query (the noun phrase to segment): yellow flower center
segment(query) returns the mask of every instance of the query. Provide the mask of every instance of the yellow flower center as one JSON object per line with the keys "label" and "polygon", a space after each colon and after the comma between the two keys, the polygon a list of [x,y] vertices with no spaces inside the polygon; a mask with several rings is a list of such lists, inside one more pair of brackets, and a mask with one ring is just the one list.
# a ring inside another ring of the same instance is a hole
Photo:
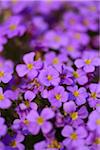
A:
{"label": "yellow flower center", "polygon": [[78,113],[76,112],[71,113],[70,115],[72,119],[72,120],[76,120],[78,117]]}
{"label": "yellow flower center", "polygon": [[92,92],[91,95],[92,98],[96,99],[96,92]]}
{"label": "yellow flower center", "polygon": [[10,144],[11,147],[15,148],[17,145],[16,141],[14,139]]}
{"label": "yellow flower center", "polygon": [[61,99],[61,94],[56,94],[55,97],[58,101],[59,100]]}
{"label": "yellow flower center", "polygon": [[12,30],[12,31],[16,29],[18,27],[14,24],[12,24],[11,26],[10,24],[10,28],[9,26],[10,30]]}
{"label": "yellow flower center", "polygon": [[52,0],[46,0],[47,5],[48,4],[51,4],[52,2]]}
{"label": "yellow flower center", "polygon": [[30,122],[26,119],[23,121],[25,125],[28,125],[29,123]]}
{"label": "yellow flower center", "polygon": [[53,64],[58,64],[59,63],[59,59],[58,58],[54,58],[53,60]]}
{"label": "yellow flower center", "polygon": [[4,95],[2,94],[0,94],[0,101],[4,100]]}
{"label": "yellow flower center", "polygon": [[5,20],[12,15],[11,11],[9,10],[5,10],[4,15],[4,20]]}
{"label": "yellow flower center", "polygon": [[91,61],[92,60],[89,59],[85,60],[85,63],[88,65],[92,64],[91,63]]}
{"label": "yellow flower center", "polygon": [[98,103],[95,105],[100,107],[100,104]]}
{"label": "yellow flower center", "polygon": [[74,25],[76,21],[75,20],[74,18],[71,18],[69,21],[70,24],[73,25]]}
{"label": "yellow flower center", "polygon": [[40,125],[42,125],[44,123],[44,119],[42,117],[38,117],[37,119],[37,123]]}
{"label": "yellow flower center", "polygon": [[49,81],[52,80],[52,76],[50,75],[48,75],[47,78]]}
{"label": "yellow flower center", "polygon": [[100,138],[96,138],[95,140],[95,144],[100,144]]}
{"label": "yellow flower center", "polygon": [[74,50],[73,46],[69,45],[69,47],[68,45],[66,49],[69,51],[73,51]]}
{"label": "yellow flower center", "polygon": [[64,112],[64,116],[67,116],[67,112],[64,111],[63,114]]}
{"label": "yellow flower center", "polygon": [[30,70],[34,69],[33,68],[33,64],[27,64],[27,68]]}
{"label": "yellow flower center", "polygon": [[60,149],[61,147],[60,143],[56,140],[53,140],[48,146],[48,148],[55,148]]}
{"label": "yellow flower center", "polygon": [[72,140],[77,140],[77,134],[74,132],[73,132],[70,137]]}
{"label": "yellow flower center", "polygon": [[81,34],[80,33],[76,33],[74,36],[75,38],[79,40],[81,38]]}
{"label": "yellow flower center", "polygon": [[28,107],[30,107],[30,104],[28,100],[27,100],[23,103]]}
{"label": "yellow flower center", "polygon": [[76,79],[77,78],[79,77],[79,74],[75,71],[74,70],[73,75]]}
{"label": "yellow flower center", "polygon": [[100,125],[100,119],[97,119],[96,122],[97,125]]}
{"label": "yellow flower center", "polygon": [[88,24],[89,26],[89,21],[86,19],[84,19],[83,22],[83,24],[87,26]]}
{"label": "yellow flower center", "polygon": [[18,1],[19,0],[11,0],[13,4],[16,4]]}
{"label": "yellow flower center", "polygon": [[78,91],[74,91],[74,96],[77,97],[79,96],[79,92]]}
{"label": "yellow flower center", "polygon": [[0,71],[0,77],[3,77],[4,76],[4,72],[2,71]]}
{"label": "yellow flower center", "polygon": [[58,36],[55,36],[54,39],[56,42],[60,42],[61,40],[62,39]]}
{"label": "yellow flower center", "polygon": [[96,7],[94,6],[89,6],[88,8],[89,10],[94,12],[95,10],[96,12]]}

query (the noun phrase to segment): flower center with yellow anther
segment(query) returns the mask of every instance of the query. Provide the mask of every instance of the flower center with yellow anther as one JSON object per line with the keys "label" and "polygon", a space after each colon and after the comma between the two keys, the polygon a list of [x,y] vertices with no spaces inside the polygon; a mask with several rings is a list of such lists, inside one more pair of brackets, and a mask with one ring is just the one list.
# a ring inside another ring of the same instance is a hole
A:
{"label": "flower center with yellow anther", "polygon": [[47,5],[48,4],[51,4],[52,2],[52,0],[46,0]]}
{"label": "flower center with yellow anther", "polygon": [[89,21],[86,19],[84,19],[83,22],[83,24],[87,26],[88,24],[89,26]]}
{"label": "flower center with yellow anther", "polygon": [[69,21],[70,24],[73,25],[74,25],[76,21],[75,20],[74,18],[71,18]]}
{"label": "flower center with yellow anther", "polygon": [[59,59],[58,58],[54,58],[52,62],[54,63],[52,64],[58,64],[59,63]]}
{"label": "flower center with yellow anther", "polygon": [[64,111],[64,116],[67,116],[67,112]]}
{"label": "flower center with yellow anther", "polygon": [[4,100],[4,95],[2,94],[0,94],[0,101]]}
{"label": "flower center with yellow anther", "polygon": [[11,0],[12,3],[15,4],[19,1],[17,0]]}
{"label": "flower center with yellow anther", "polygon": [[71,113],[70,115],[72,119],[72,120],[76,120],[78,117],[78,113],[76,112]]}
{"label": "flower center with yellow anther", "polygon": [[16,141],[14,139],[10,144],[11,147],[15,148],[17,145]]}
{"label": "flower center with yellow anther", "polygon": [[96,122],[97,125],[100,125],[100,119],[97,119]]}
{"label": "flower center with yellow anther", "polygon": [[71,51],[75,50],[74,49],[73,46],[69,45],[70,46],[67,46],[66,50]]}
{"label": "flower center with yellow anther", "polygon": [[40,84],[37,79],[35,79],[30,83],[34,84],[38,89],[40,86]]}
{"label": "flower center with yellow anther", "polygon": [[52,76],[50,75],[48,75],[47,78],[49,81],[52,80]]}
{"label": "flower center with yellow anther", "polygon": [[92,92],[91,95],[92,98],[96,99],[96,92]]}
{"label": "flower center with yellow anther", "polygon": [[44,119],[42,117],[38,117],[37,119],[37,123],[40,125],[42,125],[44,123]]}
{"label": "flower center with yellow anther", "polygon": [[100,104],[98,103],[95,105],[100,107]]}
{"label": "flower center with yellow anther", "polygon": [[23,103],[28,107],[30,107],[30,104],[28,100],[27,100]]}
{"label": "flower center with yellow anther", "polygon": [[100,144],[100,138],[96,138],[95,140],[95,144]]}
{"label": "flower center with yellow anther", "polygon": [[77,78],[79,77],[79,74],[75,71],[74,70],[73,75],[76,79]]}
{"label": "flower center with yellow anther", "polygon": [[55,36],[54,39],[56,42],[60,42],[61,40],[62,39],[58,36]]}
{"label": "flower center with yellow anther", "polygon": [[77,140],[77,134],[74,132],[73,132],[70,137],[72,140]]}
{"label": "flower center with yellow anther", "polygon": [[33,68],[33,64],[27,64],[27,68],[30,70],[34,69]]}
{"label": "flower center with yellow anther", "polygon": [[81,37],[80,33],[76,33],[74,36],[75,38],[79,40]]}
{"label": "flower center with yellow anther", "polygon": [[28,125],[29,123],[30,122],[26,119],[23,121],[25,125]]}
{"label": "flower center with yellow anther", "polygon": [[96,7],[94,6],[89,6],[88,8],[89,10],[94,12],[95,10],[96,12]]}
{"label": "flower center with yellow anther", "polygon": [[85,63],[88,65],[92,64],[91,63],[91,61],[92,60],[89,59],[85,60]]}
{"label": "flower center with yellow anther", "polygon": [[56,140],[53,140],[48,146],[48,148],[55,148],[60,149],[61,147],[60,143]]}
{"label": "flower center with yellow anther", "polygon": [[74,96],[77,97],[79,96],[79,92],[78,91],[74,91]]}
{"label": "flower center with yellow anther", "polygon": [[61,94],[56,94],[55,97],[58,101],[59,100],[61,99]]}
{"label": "flower center with yellow anther", "polygon": [[5,10],[4,15],[4,20],[5,20],[12,15],[11,11],[9,10]]}
{"label": "flower center with yellow anther", "polygon": [[12,31],[16,29],[18,27],[14,24],[12,24],[11,26],[10,24],[10,28],[9,26],[10,30],[12,30]]}
{"label": "flower center with yellow anther", "polygon": [[3,77],[4,76],[4,72],[2,71],[0,71],[0,77]]}

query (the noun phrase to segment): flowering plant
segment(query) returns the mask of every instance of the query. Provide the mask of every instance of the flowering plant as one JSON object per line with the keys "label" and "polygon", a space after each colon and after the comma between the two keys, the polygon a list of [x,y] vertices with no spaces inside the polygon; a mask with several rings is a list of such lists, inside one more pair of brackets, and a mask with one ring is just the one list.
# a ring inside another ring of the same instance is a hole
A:
{"label": "flowering plant", "polygon": [[99,51],[99,1],[59,1],[54,0],[52,1],[47,0],[35,1],[22,1],[24,0],[16,1],[15,0],[9,1],[0,0],[0,5],[0,150],[100,150],[100,93],[99,70],[100,64]]}

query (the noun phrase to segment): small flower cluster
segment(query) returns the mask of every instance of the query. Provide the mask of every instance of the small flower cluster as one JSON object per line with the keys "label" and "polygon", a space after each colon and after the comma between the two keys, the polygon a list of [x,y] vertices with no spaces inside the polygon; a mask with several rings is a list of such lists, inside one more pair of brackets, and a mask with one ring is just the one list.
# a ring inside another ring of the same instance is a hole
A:
{"label": "small flower cluster", "polygon": [[1,0],[0,3],[0,150],[100,150],[100,90],[99,75],[100,60],[98,52],[99,46],[98,42],[99,36],[99,2],[95,1],[89,1],[79,2],[48,0],[42,1],[14,1],[16,0],[6,1]]}

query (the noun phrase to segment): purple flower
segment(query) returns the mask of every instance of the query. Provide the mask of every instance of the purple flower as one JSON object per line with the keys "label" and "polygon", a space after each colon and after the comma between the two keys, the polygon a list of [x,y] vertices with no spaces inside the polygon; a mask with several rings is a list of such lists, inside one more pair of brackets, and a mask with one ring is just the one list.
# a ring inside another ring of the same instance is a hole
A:
{"label": "purple flower", "polygon": [[35,98],[36,95],[31,91],[30,90],[26,91],[24,95],[25,101],[22,101],[24,102],[19,104],[19,109],[23,112],[29,110],[33,110],[31,109],[36,110],[37,110],[37,106],[38,107],[36,103],[31,101]]}
{"label": "purple flower", "polygon": [[[74,70],[72,67],[65,67],[65,71],[63,71],[67,74],[66,75],[65,81],[67,79],[66,83],[69,82],[70,79],[70,84],[66,84],[69,85],[71,85],[74,81],[76,84],[76,81],[79,85],[83,85],[86,84],[88,82],[88,78],[85,72],[81,69]],[[72,81],[72,79],[73,79],[73,80]]]}
{"label": "purple flower", "polygon": [[2,64],[1,62],[0,71],[0,83],[2,80],[3,83],[7,83],[12,79],[13,67],[12,66],[8,66],[10,65],[8,61],[8,64],[6,61],[5,64]]}
{"label": "purple flower", "polygon": [[83,55],[82,59],[78,59],[75,61],[75,65],[79,68],[82,68],[83,66],[83,70],[88,73],[89,72],[93,72],[95,69],[95,67],[100,65],[100,60],[97,56],[95,52],[85,52]]}
{"label": "purple flower", "polygon": [[34,134],[34,135],[39,133],[40,129],[41,129],[44,134],[46,134],[52,129],[52,125],[48,120],[53,118],[54,117],[54,113],[51,108],[44,108],[39,116],[38,112],[33,110],[27,115],[27,119],[32,122],[30,125],[29,131],[33,134]]}
{"label": "purple flower", "polygon": [[99,135],[100,133],[100,113],[95,110],[94,112],[93,110],[89,116],[89,119],[87,124],[89,129],[92,131],[96,131]]}
{"label": "purple flower", "polygon": [[82,23],[85,29],[87,30],[96,31],[98,28],[98,24],[97,24],[95,19],[94,21],[94,18],[87,15],[88,16],[84,16],[82,20]]}
{"label": "purple flower", "polygon": [[68,37],[75,41],[78,45],[83,45],[84,46],[88,44],[90,40],[89,37],[89,35],[84,32],[80,32],[74,31],[76,32],[70,31],[67,33],[67,36],[70,36]]}
{"label": "purple flower", "polygon": [[52,68],[54,67],[48,66],[50,67],[45,68],[42,70],[41,71],[39,75],[39,79],[42,84],[46,86],[54,85],[54,86],[58,85],[60,81],[59,74],[56,70],[57,69]]}
{"label": "purple flower", "polygon": [[5,135],[7,131],[7,126],[3,123],[5,122],[4,118],[0,117],[0,137]]}
{"label": "purple flower", "polygon": [[56,150],[60,149],[63,150],[63,146],[62,143],[59,142],[55,139],[51,140],[46,141],[48,140],[42,141],[41,141],[35,144],[34,146],[34,150]]}
{"label": "purple flower", "polygon": [[63,15],[63,20],[65,28],[70,30],[73,31],[84,31],[85,29],[83,25],[81,23],[81,15],[79,15],[79,14],[72,11],[68,11],[70,12],[65,12],[64,17]]}
{"label": "purple flower", "polygon": [[30,78],[32,79],[37,76],[39,68],[40,69],[42,65],[42,64],[40,60],[34,61],[33,61],[35,54],[34,52],[30,52],[30,53],[24,55],[23,60],[25,64],[21,64],[17,65],[16,70],[20,78],[21,77],[22,77],[26,75]]}
{"label": "purple flower", "polygon": [[71,119],[71,125],[74,127],[78,127],[80,125],[84,125],[84,121],[82,121],[88,117],[88,112],[85,106],[82,106],[78,111],[74,111],[69,114]]}
{"label": "purple flower", "polygon": [[66,102],[68,99],[68,94],[62,86],[58,86],[53,89],[49,91],[48,96],[49,102],[50,102],[52,106],[54,106],[58,108],[62,106],[62,102]]}
{"label": "purple flower", "polygon": [[86,107],[84,106],[83,106],[80,108],[78,110],[74,102],[73,101],[69,101],[69,102],[64,103],[63,107],[65,116],[67,117],[66,120],[68,118],[69,123],[68,121],[68,123],[74,127],[78,127],[80,125],[84,125],[84,121],[82,121],[88,117],[88,112]]}
{"label": "purple flower", "polygon": [[65,138],[66,136],[66,138],[63,142],[66,148],[69,148],[71,146],[73,148],[78,147],[80,144],[80,146],[84,145],[85,141],[85,139],[87,136],[87,132],[85,128],[81,126],[79,126],[75,131],[71,126],[67,125],[63,128],[62,133],[62,134]]}
{"label": "purple flower", "polygon": [[87,83],[88,82],[88,78],[85,72],[81,69],[77,69],[76,71],[72,70],[72,75],[76,83],[77,82],[79,83],[77,84],[83,85]]}
{"label": "purple flower", "polygon": [[100,103],[100,84],[97,84],[93,83],[95,84],[90,84],[89,86],[90,92],[88,100],[88,102],[91,108],[92,107],[96,107],[96,105]]}
{"label": "purple flower", "polygon": [[[62,53],[69,56],[74,59],[78,58],[78,56],[79,58],[81,54],[79,49],[80,47],[80,45],[74,40],[71,39],[73,38],[69,38],[68,44],[66,44],[66,46],[61,49]],[[67,34],[66,35],[67,37]]]}
{"label": "purple flower", "polygon": [[25,150],[25,148],[23,144],[20,143],[24,140],[24,137],[20,132],[18,133],[12,137],[8,135],[3,139],[4,141],[5,144],[6,142],[6,149],[8,150],[12,150],[16,149],[21,150]]}
{"label": "purple flower", "polygon": [[85,88],[83,87],[82,87],[78,89],[78,86],[73,86],[75,87],[69,86],[67,89],[71,92],[74,97],[74,99],[77,105],[79,106],[85,103],[86,101],[86,99],[88,95],[88,93],[87,93]]}
{"label": "purple flower", "polygon": [[46,45],[48,45],[46,46],[54,49],[57,49],[61,47],[61,46],[65,46],[67,44],[68,40],[66,36],[65,37],[64,33],[58,33],[54,31],[50,30],[52,31],[49,31],[45,34],[44,39],[45,46]]}
{"label": "purple flower", "polygon": [[9,38],[10,38],[14,37],[18,35],[18,36],[22,36],[25,32],[26,28],[25,25],[21,25],[20,22],[21,24],[21,17],[19,16],[14,16],[12,17],[11,17],[4,23],[5,33],[8,37]]}
{"label": "purple flower", "polygon": [[9,99],[9,95],[6,90],[3,94],[3,90],[0,86],[0,108],[3,109],[9,108],[11,105],[11,101]]}
{"label": "purple flower", "polygon": [[57,55],[53,52],[49,52],[51,53],[47,53],[45,56],[45,62],[44,62],[46,66],[52,65],[57,71],[61,72],[62,66],[63,63],[67,61],[67,57],[64,55],[63,54]]}

